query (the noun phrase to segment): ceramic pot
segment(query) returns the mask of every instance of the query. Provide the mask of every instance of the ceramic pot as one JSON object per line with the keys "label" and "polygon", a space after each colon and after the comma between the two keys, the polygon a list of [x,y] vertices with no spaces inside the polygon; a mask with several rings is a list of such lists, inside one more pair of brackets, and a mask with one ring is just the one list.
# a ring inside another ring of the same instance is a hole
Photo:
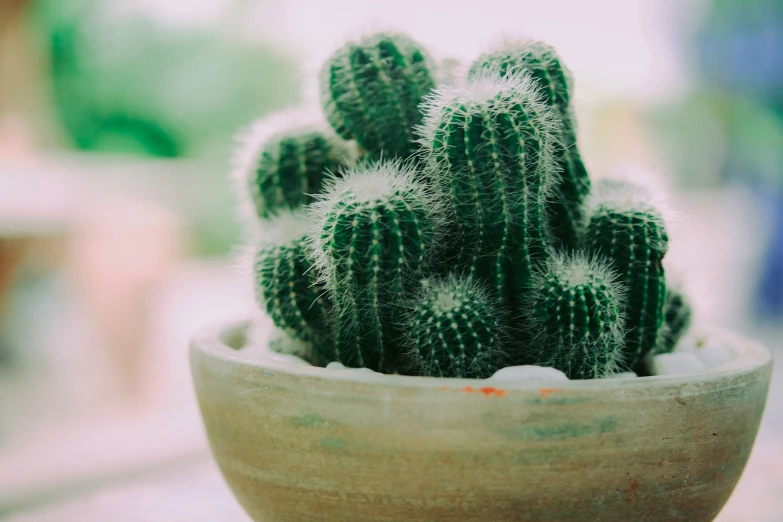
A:
{"label": "ceramic pot", "polygon": [[733,360],[719,367],[689,375],[583,381],[519,382],[377,375],[367,371],[326,369],[245,353],[246,325],[240,323],[195,337],[190,353],[193,378],[211,448],[224,477],[246,511],[256,521],[483,521],[708,521],[714,519],[730,495],[749,457],[766,400],[772,364],[769,351],[755,343],[723,334],[714,334],[735,352]]}

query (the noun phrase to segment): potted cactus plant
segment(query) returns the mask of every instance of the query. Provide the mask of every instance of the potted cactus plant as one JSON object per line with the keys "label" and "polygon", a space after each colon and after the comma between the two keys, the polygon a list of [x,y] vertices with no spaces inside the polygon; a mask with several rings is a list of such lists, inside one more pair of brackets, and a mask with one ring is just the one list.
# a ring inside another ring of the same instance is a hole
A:
{"label": "potted cactus plant", "polygon": [[507,43],[477,58],[464,73],[446,79],[425,49],[404,34],[378,33],[344,45],[325,64],[320,75],[323,115],[285,113],[255,125],[246,135],[237,166],[238,189],[251,224],[253,285],[258,302],[277,327],[276,338],[262,343],[252,337],[249,324],[233,325],[196,337],[190,350],[194,381],[213,453],[237,498],[254,520],[712,520],[728,497],[748,458],[766,398],[771,362],[768,350],[713,330],[693,331],[683,344],[693,311],[685,293],[667,281],[663,263],[668,246],[667,211],[656,193],[633,177],[591,178],[580,155],[571,103],[572,78],[553,48],[540,42]]}

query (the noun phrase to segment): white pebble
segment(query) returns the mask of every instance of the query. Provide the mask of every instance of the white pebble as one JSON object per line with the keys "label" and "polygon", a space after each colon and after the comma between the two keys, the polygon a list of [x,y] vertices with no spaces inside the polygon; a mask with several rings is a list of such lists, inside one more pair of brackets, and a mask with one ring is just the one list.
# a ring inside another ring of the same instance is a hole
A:
{"label": "white pebble", "polygon": [[355,371],[361,371],[373,373],[378,373],[370,369],[364,367],[360,368],[350,368],[345,366],[341,363],[337,361],[334,361],[327,364],[325,368],[328,369],[338,370]]}
{"label": "white pebble", "polygon": [[272,360],[292,364],[306,366],[311,366],[310,363],[298,356],[291,354],[276,353],[272,353],[265,356],[266,360]]}
{"label": "white pebble", "polygon": [[248,345],[237,351],[240,357],[247,360],[256,361],[267,361],[271,362],[310,366],[310,363],[299,357],[292,354],[280,353],[273,351],[266,345]]}
{"label": "white pebble", "polygon": [[703,343],[703,337],[698,335],[691,334],[687,334],[679,340],[674,349],[672,353],[693,353],[698,349],[699,345]]}
{"label": "white pebble", "polygon": [[611,374],[604,377],[604,378],[609,379],[623,379],[636,378],[639,376],[635,372],[631,371],[620,372]]}
{"label": "white pebble", "polygon": [[657,355],[652,358],[651,369],[653,375],[676,375],[694,373],[705,370],[705,364],[693,353],[684,352],[686,353],[679,353],[661,354]]}
{"label": "white pebble", "polygon": [[735,357],[731,349],[717,341],[711,340],[693,353],[702,361],[706,368],[712,368],[720,366],[730,361]]}
{"label": "white pebble", "polygon": [[558,381],[569,380],[563,372],[553,368],[531,365],[522,365],[520,366],[512,366],[501,369],[494,373],[490,379],[497,380],[503,380],[507,381],[512,380],[543,381]]}

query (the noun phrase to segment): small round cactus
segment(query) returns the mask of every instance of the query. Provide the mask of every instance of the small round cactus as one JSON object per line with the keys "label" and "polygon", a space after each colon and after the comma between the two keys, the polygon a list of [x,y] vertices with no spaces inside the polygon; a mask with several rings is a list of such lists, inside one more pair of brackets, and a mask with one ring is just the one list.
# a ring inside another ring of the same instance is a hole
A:
{"label": "small round cactus", "polygon": [[586,237],[587,247],[591,252],[603,255],[611,261],[620,281],[628,288],[628,300],[625,308],[628,332],[626,336],[625,365],[635,369],[656,345],[659,332],[664,320],[663,308],[666,297],[666,282],[662,262],[668,248],[668,237],[660,206],[655,204],[655,195],[645,187],[619,179],[605,179],[597,183],[589,207],[589,223]]}
{"label": "small round cactus", "polygon": [[468,74],[473,77],[478,76],[489,70],[494,70],[500,75],[523,72],[534,80],[542,96],[542,101],[553,108],[559,121],[559,133],[558,162],[561,178],[555,189],[555,197],[552,202],[550,222],[553,236],[567,248],[578,247],[580,233],[584,225],[582,206],[590,191],[590,180],[576,143],[577,134],[571,101],[572,81],[570,73],[553,47],[542,42],[533,41],[519,42],[507,41],[493,51],[483,54],[472,63]]}
{"label": "small round cactus", "polygon": [[399,327],[406,293],[418,284],[426,264],[437,250],[437,238],[442,218],[442,205],[436,194],[415,178],[414,171],[398,162],[385,162],[360,166],[334,181],[310,208],[314,224],[311,235],[315,264],[335,301],[336,339],[334,343],[333,360],[355,367],[367,367],[374,370],[394,368],[399,364]]}
{"label": "small round cactus", "polygon": [[355,153],[350,145],[335,135],[325,122],[319,122],[311,113],[287,111],[254,123],[240,139],[243,144],[236,159],[235,172],[239,195],[259,218],[268,218],[283,210],[291,210],[312,202],[312,195],[321,191],[323,181],[330,171],[338,175],[341,169],[352,165],[355,159]]}
{"label": "small round cactus", "polygon": [[415,147],[413,128],[420,123],[422,116],[418,106],[435,86],[431,60],[421,46],[405,35],[394,33],[375,33],[356,42],[347,43],[336,51],[325,64],[320,75],[321,98],[328,121],[344,139],[355,139],[371,158],[406,158],[413,152]]}
{"label": "small round cactus", "polygon": [[469,265],[469,274],[488,282],[502,305],[512,308],[530,286],[534,267],[544,256],[547,247],[546,206],[551,187],[558,179],[553,159],[555,122],[550,109],[543,105],[532,81],[518,73],[500,78],[493,70],[476,76],[463,86],[439,88],[425,106],[425,120],[419,131],[432,178],[448,198],[455,215],[455,235],[460,239],[458,261]]}
{"label": "small round cactus", "polygon": [[623,367],[623,320],[624,290],[617,282],[617,276],[604,261],[590,259],[581,254],[575,255],[556,255],[548,261],[544,270],[537,275],[536,290],[532,303],[531,324],[534,334],[532,345],[541,351],[533,356],[536,364],[553,367],[563,372],[571,379],[584,379],[601,378],[616,372],[618,368]]}
{"label": "small round cactus", "polygon": [[267,226],[265,243],[257,249],[253,261],[256,289],[256,298],[260,306],[264,308],[275,324],[292,338],[320,348],[329,339],[328,296],[324,295],[323,285],[318,281],[317,271],[311,269],[306,241],[307,229],[309,222],[303,214],[288,211],[279,213]]}
{"label": "small round cactus", "polygon": [[688,330],[691,324],[693,317],[693,311],[684,291],[678,288],[673,288],[670,285],[667,290],[666,299],[663,308],[663,324],[660,330],[656,345],[652,352],[653,354],[670,353],[674,350],[678,342]]}
{"label": "small round cactus", "polygon": [[504,357],[502,316],[495,305],[490,293],[470,278],[453,276],[444,280],[433,282],[425,281],[422,289],[405,321],[405,331],[410,346],[409,357],[414,371],[420,375],[442,377],[488,378],[503,365]]}

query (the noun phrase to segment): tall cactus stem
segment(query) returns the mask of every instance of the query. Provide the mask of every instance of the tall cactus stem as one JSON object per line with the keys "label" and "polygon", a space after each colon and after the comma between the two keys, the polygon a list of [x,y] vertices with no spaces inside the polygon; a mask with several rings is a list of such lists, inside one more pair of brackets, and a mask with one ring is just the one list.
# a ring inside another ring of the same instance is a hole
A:
{"label": "tall cactus stem", "polygon": [[587,246],[590,252],[602,255],[609,259],[629,293],[626,309],[627,325],[625,360],[627,366],[634,368],[640,364],[645,355],[654,348],[664,319],[663,308],[666,297],[666,280],[662,262],[668,248],[668,238],[662,208],[657,208],[654,202],[655,196],[647,188],[622,180],[606,179],[597,183],[589,208],[590,218],[586,236]]}
{"label": "tall cactus stem", "polygon": [[418,285],[425,267],[437,250],[439,232],[444,214],[442,203],[436,192],[415,179],[415,171],[399,162],[383,162],[360,166],[330,184],[327,190],[310,209],[314,224],[311,233],[314,261],[335,303],[336,332],[335,359],[348,366],[367,367],[376,370],[396,368],[399,364],[400,327],[406,294]]}
{"label": "tall cactus stem", "polygon": [[455,215],[454,233],[462,240],[457,262],[468,267],[468,273],[489,283],[502,306],[513,308],[530,287],[534,268],[543,260],[548,244],[546,206],[552,188],[558,179],[554,156],[556,123],[550,109],[543,104],[531,80],[520,74],[499,77],[495,71],[486,71],[461,86],[439,88],[425,105],[425,118],[419,132],[432,179],[447,196]]}
{"label": "tall cactus stem", "polygon": [[542,42],[532,41],[521,42],[505,41],[497,48],[478,57],[470,67],[468,75],[472,77],[479,76],[487,70],[494,70],[500,75],[523,72],[528,75],[536,82],[544,103],[553,108],[560,123],[558,137],[561,145],[556,152],[561,178],[555,189],[555,197],[552,202],[551,226],[553,235],[567,248],[574,248],[579,245],[581,232],[584,225],[583,204],[590,191],[590,179],[577,145],[577,133],[571,100],[573,85],[572,77],[554,48]]}

